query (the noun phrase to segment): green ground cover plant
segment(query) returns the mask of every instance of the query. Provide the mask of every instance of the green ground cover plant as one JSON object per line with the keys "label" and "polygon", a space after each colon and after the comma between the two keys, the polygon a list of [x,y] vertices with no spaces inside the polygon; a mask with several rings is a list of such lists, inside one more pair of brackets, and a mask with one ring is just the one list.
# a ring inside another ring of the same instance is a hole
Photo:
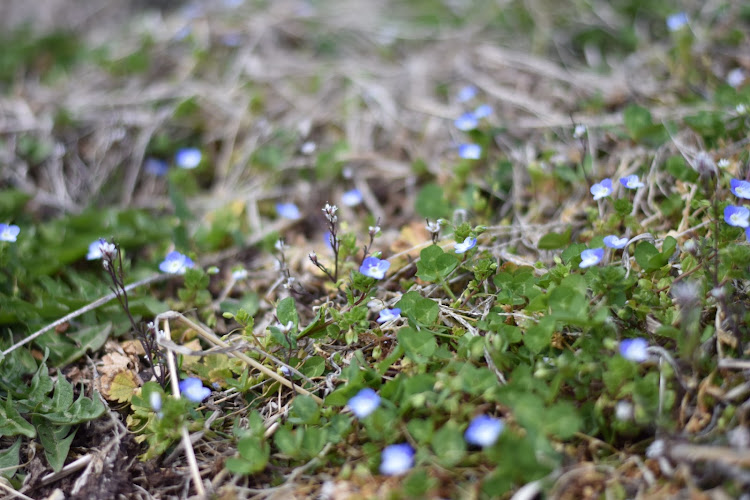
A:
{"label": "green ground cover plant", "polygon": [[75,498],[626,498],[712,495],[737,498],[750,488],[748,450],[750,227],[750,68],[741,53],[750,32],[750,10],[734,3],[584,2],[572,7],[549,2],[284,2],[194,2],[168,11],[131,13],[117,30],[110,25],[41,36],[26,28],[8,37],[0,71],[0,363],[0,488],[23,498],[46,498],[56,489]]}

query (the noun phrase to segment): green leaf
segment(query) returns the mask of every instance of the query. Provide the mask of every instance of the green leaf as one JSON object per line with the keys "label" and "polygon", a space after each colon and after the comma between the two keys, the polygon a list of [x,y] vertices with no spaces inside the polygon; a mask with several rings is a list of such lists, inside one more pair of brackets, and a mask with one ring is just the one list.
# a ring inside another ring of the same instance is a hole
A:
{"label": "green leaf", "polygon": [[55,366],[65,366],[85,355],[87,351],[95,352],[105,344],[111,333],[113,326],[112,322],[106,322],[81,329],[76,332],[70,333],[66,336],[74,341],[76,346],[69,354],[53,361]]}
{"label": "green leaf", "polygon": [[237,447],[239,453],[243,460],[243,474],[250,474],[262,471],[268,463],[270,452],[270,446],[264,441],[256,437],[246,437],[239,440]]}
{"label": "green leaf", "polygon": [[35,428],[20,415],[10,396],[0,407],[0,436],[6,436],[23,435],[29,438],[37,437]]}
{"label": "green leaf", "polygon": [[298,326],[299,318],[297,313],[295,301],[293,297],[286,297],[279,302],[277,306],[277,316],[281,325],[286,325],[290,322],[294,324],[295,329]]}
{"label": "green leaf", "polygon": [[15,440],[13,445],[6,449],[0,452],[0,476],[9,479],[13,477],[20,462],[20,457],[19,453],[22,440],[19,438]]}
{"label": "green leaf", "polygon": [[459,463],[465,455],[467,446],[462,433],[454,422],[449,421],[436,432],[432,440],[432,447],[441,464],[446,467],[451,467]]}
{"label": "green leaf", "polygon": [[52,400],[52,408],[56,411],[64,411],[69,409],[73,402],[74,396],[73,391],[73,387],[64,376],[59,376],[55,385],[55,389]]}
{"label": "green leaf", "polygon": [[434,244],[424,249],[420,253],[420,259],[417,263],[417,276],[424,281],[433,282],[444,280],[459,264],[459,259],[454,255],[449,253],[445,253],[442,248]]}
{"label": "green leaf", "polygon": [[428,326],[433,325],[437,319],[439,312],[439,305],[434,301],[424,297],[418,292],[414,291],[410,291],[403,295],[401,299],[395,306],[400,308],[403,314],[418,324]]}
{"label": "green leaf", "polygon": [[299,450],[301,442],[301,436],[287,427],[281,426],[274,435],[274,443],[281,453],[290,457],[295,458],[299,455]]}
{"label": "green leaf", "polygon": [[318,356],[314,356],[307,359],[303,365],[300,370],[304,375],[310,378],[317,377],[323,374],[325,370],[325,358]]}
{"label": "green leaf", "polygon": [[430,356],[434,353],[437,348],[437,343],[434,334],[427,330],[417,331],[410,327],[404,327],[398,331],[397,336],[398,342],[403,348],[408,357],[419,363],[426,362]]}
{"label": "green leaf", "polygon": [[63,466],[68,454],[72,440],[75,436],[76,430],[70,431],[72,427],[68,425],[58,426],[35,415],[32,420],[36,426],[39,438],[44,448],[46,457],[48,462],[55,472],[58,472]]}
{"label": "green leaf", "polygon": [[528,329],[524,336],[524,344],[534,353],[538,353],[549,346],[554,331],[555,323],[554,318],[548,317],[544,317],[539,322]]}
{"label": "green leaf", "polygon": [[544,422],[543,429],[545,433],[553,435],[561,439],[567,439],[572,437],[582,426],[582,420],[573,404],[567,401],[560,401],[544,410]]}
{"label": "green leaf", "polygon": [[649,129],[653,126],[652,116],[649,110],[634,104],[627,106],[624,112],[624,124],[631,138],[636,141],[645,135]]}
{"label": "green leaf", "polygon": [[551,232],[543,236],[539,241],[537,245],[539,249],[550,250],[562,248],[570,243],[572,232],[572,227],[569,227],[562,233]]}
{"label": "green leaf", "polygon": [[297,395],[294,400],[290,412],[288,421],[294,424],[317,424],[320,418],[320,409],[317,402],[309,396],[305,395]]}

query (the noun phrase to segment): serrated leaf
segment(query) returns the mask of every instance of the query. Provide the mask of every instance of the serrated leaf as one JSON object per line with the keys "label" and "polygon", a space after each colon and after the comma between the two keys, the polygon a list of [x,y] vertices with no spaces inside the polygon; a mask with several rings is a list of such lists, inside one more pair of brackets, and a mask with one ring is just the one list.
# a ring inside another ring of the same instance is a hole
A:
{"label": "serrated leaf", "polygon": [[266,442],[256,437],[246,437],[239,440],[237,447],[239,453],[245,463],[244,468],[247,472],[243,473],[249,474],[262,471],[268,462],[270,454],[270,447]]}
{"label": "serrated leaf", "polygon": [[76,430],[70,431],[71,426],[67,425],[62,426],[58,426],[35,415],[33,421],[37,429],[39,439],[43,446],[48,463],[57,473],[63,466],[68,454],[72,440],[75,436]]}
{"label": "serrated leaf", "polygon": [[289,422],[296,424],[303,424],[312,425],[318,423],[320,416],[320,409],[316,401],[309,396],[305,395],[297,395],[294,400],[289,416]]}
{"label": "serrated leaf", "polygon": [[132,398],[135,391],[138,387],[138,384],[135,375],[132,371],[122,371],[115,376],[111,383],[109,393],[109,397],[108,399],[122,403],[129,402]]}
{"label": "serrated leaf", "polygon": [[444,466],[451,467],[457,464],[462,460],[466,453],[467,446],[462,433],[455,423],[449,421],[435,433],[432,442],[432,447],[440,462]]}
{"label": "serrated leaf", "polygon": [[434,301],[424,297],[418,292],[414,291],[410,291],[403,295],[396,306],[401,309],[403,315],[421,325],[429,326],[434,324],[439,314],[439,305]]}
{"label": "serrated leaf", "polygon": [[458,258],[454,254],[445,253],[442,248],[434,244],[424,249],[420,253],[420,259],[417,263],[417,276],[424,281],[435,282],[444,279],[458,266],[459,262]]}

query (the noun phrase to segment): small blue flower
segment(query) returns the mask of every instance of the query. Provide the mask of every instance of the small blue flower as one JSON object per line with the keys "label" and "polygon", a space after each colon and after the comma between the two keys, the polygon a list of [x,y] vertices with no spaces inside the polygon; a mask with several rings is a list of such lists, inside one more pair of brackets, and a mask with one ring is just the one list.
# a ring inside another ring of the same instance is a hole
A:
{"label": "small blue flower", "polygon": [[479,106],[474,110],[473,114],[476,119],[480,119],[485,118],[489,116],[493,113],[493,109],[489,104],[484,104]]}
{"label": "small blue flower", "polygon": [[620,354],[626,359],[640,363],[647,360],[649,355],[647,350],[648,346],[648,342],[642,338],[633,338],[631,339],[625,339],[620,342],[619,346]]}
{"label": "small blue flower", "polygon": [[151,407],[154,412],[160,412],[162,408],[162,401],[161,394],[157,391],[151,391],[149,398],[149,402]]}
{"label": "small blue flower", "polygon": [[609,248],[616,249],[620,249],[624,248],[627,244],[629,240],[625,237],[621,238],[615,235],[609,235],[603,238],[603,243]]}
{"label": "small blue flower", "polygon": [[731,192],[738,197],[744,199],[750,199],[750,182],[742,180],[736,179],[731,179],[730,184]]}
{"label": "small blue flower", "polygon": [[454,121],[454,125],[458,130],[465,131],[475,130],[478,126],[478,120],[476,116],[471,112],[466,112]]}
{"label": "small blue flower", "polygon": [[673,32],[677,31],[688,24],[689,20],[688,15],[684,12],[680,12],[668,16],[666,20],[666,24],[669,31]]}
{"label": "small blue flower", "polygon": [[724,211],[724,219],[729,225],[738,227],[747,228],[750,224],[750,209],[743,206],[738,206],[728,205]]}
{"label": "small blue flower", "polygon": [[386,446],[381,455],[380,473],[384,475],[400,475],[406,472],[413,467],[415,450],[407,443]]}
{"label": "small blue flower", "polygon": [[457,98],[459,102],[466,102],[472,100],[477,94],[477,88],[472,85],[468,85],[461,88],[457,94]]}
{"label": "small blue flower", "polygon": [[89,245],[86,260],[94,260],[101,259],[104,255],[111,254],[113,255],[116,252],[116,248],[114,244],[108,243],[105,239],[101,238],[96,240]]}
{"label": "small blue flower", "polygon": [[363,196],[360,190],[356,188],[345,192],[342,195],[341,201],[343,205],[351,207],[359,205],[363,200]]}
{"label": "small blue flower", "polygon": [[244,280],[248,275],[248,271],[243,268],[239,268],[232,271],[232,279],[236,281]]}
{"label": "small blue flower", "polygon": [[485,415],[477,415],[470,423],[464,434],[465,441],[470,444],[482,447],[492,446],[497,440],[504,429],[504,422],[500,419]]}
{"label": "small blue flower", "polygon": [[458,152],[460,157],[464,159],[472,160],[476,160],[480,159],[482,152],[482,148],[478,144],[468,143],[459,145]]}
{"label": "small blue flower", "polygon": [[401,308],[393,308],[389,309],[387,308],[380,311],[379,316],[376,321],[381,324],[390,321],[400,318]]}
{"label": "small blue flower", "polygon": [[299,208],[295,204],[290,202],[291,203],[276,203],[276,209],[277,213],[280,217],[293,220],[297,220],[301,218],[301,214]]}
{"label": "small blue flower", "polygon": [[373,413],[378,407],[380,403],[380,397],[372,388],[366,388],[361,390],[353,397],[348,400],[347,405],[358,419],[362,419]]}
{"label": "small blue flower", "polygon": [[750,241],[750,226],[746,228],[745,229],[746,239],[749,243]]}
{"label": "small blue flower", "polygon": [[587,268],[593,266],[597,264],[602,260],[604,253],[604,248],[595,248],[591,249],[583,250],[580,255],[581,259],[581,263],[579,265],[580,268]]}
{"label": "small blue flower", "polygon": [[456,254],[462,254],[475,247],[477,242],[476,238],[470,237],[466,237],[462,243],[455,242],[454,247]]}
{"label": "small blue flower", "polygon": [[594,196],[593,200],[597,200],[611,195],[613,189],[612,186],[612,182],[610,178],[606,178],[599,183],[594,184],[590,189],[591,194]]}
{"label": "small blue flower", "polygon": [[17,242],[17,237],[20,232],[19,226],[10,224],[0,223],[0,241],[13,242]]}
{"label": "small blue flower", "polygon": [[638,175],[633,174],[620,179],[620,183],[627,189],[636,189],[644,186],[644,183],[640,181]]}
{"label": "small blue flower", "polygon": [[376,257],[366,257],[364,260],[359,270],[359,272],[369,277],[376,279],[383,279],[387,270],[391,265],[389,261],[379,259]]}
{"label": "small blue flower", "polygon": [[188,268],[194,268],[194,263],[190,258],[176,251],[169,252],[164,260],[159,264],[159,268],[162,272],[170,274],[177,274],[181,275],[185,273]]}
{"label": "small blue flower", "polygon": [[204,387],[202,382],[199,378],[193,377],[189,377],[179,382],[179,388],[181,395],[192,402],[199,403],[211,395],[211,389]]}
{"label": "small blue flower", "polygon": [[144,162],[144,170],[148,173],[155,176],[160,177],[165,175],[168,171],[168,164],[162,160],[152,157],[148,157]]}
{"label": "small blue flower", "polygon": [[202,157],[202,152],[196,148],[185,148],[178,151],[175,156],[175,162],[179,168],[186,169],[194,169],[200,164]]}

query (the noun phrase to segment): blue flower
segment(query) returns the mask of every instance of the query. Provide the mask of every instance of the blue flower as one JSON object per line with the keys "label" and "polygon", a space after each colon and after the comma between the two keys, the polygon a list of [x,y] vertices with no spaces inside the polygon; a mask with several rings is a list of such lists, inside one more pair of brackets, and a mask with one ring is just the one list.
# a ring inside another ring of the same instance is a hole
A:
{"label": "blue flower", "polygon": [[363,202],[363,196],[360,190],[355,188],[351,190],[344,192],[341,199],[342,204],[350,207],[358,205]]}
{"label": "blue flower", "polygon": [[301,218],[301,214],[299,208],[293,203],[276,203],[276,209],[277,213],[280,217],[293,220],[297,220]]}
{"label": "blue flower", "polygon": [[469,101],[474,98],[477,94],[477,88],[472,85],[468,85],[461,88],[458,93],[457,98],[459,102],[465,102]]}
{"label": "blue flower", "polygon": [[636,189],[644,186],[644,183],[640,181],[638,175],[633,174],[620,179],[620,183],[627,189]]}
{"label": "blue flower", "polygon": [[211,389],[204,387],[202,382],[199,378],[193,377],[189,377],[179,382],[179,388],[181,395],[192,402],[199,403],[211,395]]}
{"label": "blue flower", "polygon": [[749,243],[750,241],[750,226],[746,228],[745,229],[746,239]]}
{"label": "blue flower", "polygon": [[159,264],[159,268],[162,272],[170,274],[177,274],[181,275],[186,273],[186,269],[195,267],[193,261],[188,257],[176,251],[169,252],[164,260]]}
{"label": "blue flower", "polygon": [[468,143],[459,145],[458,152],[460,157],[464,159],[474,160],[478,160],[481,156],[482,150],[481,146],[472,143]]}
{"label": "blue flower", "polygon": [[155,176],[159,177],[163,176],[167,173],[168,169],[167,163],[162,160],[152,157],[148,157],[144,162],[144,170],[148,173]]}
{"label": "blue flower", "polygon": [[478,120],[476,116],[471,112],[466,112],[454,121],[454,125],[458,130],[465,131],[473,130],[477,128],[478,124]]}
{"label": "blue flower", "polygon": [[477,242],[476,238],[470,237],[466,237],[462,243],[457,242],[454,244],[455,252],[458,254],[462,254],[475,247]]}
{"label": "blue flower", "polygon": [[387,270],[391,265],[389,261],[379,259],[375,257],[366,257],[364,260],[359,270],[359,272],[369,277],[376,279],[383,279]]}
{"label": "blue flower", "polygon": [[640,363],[647,360],[649,355],[647,350],[648,346],[648,342],[642,338],[634,338],[632,339],[625,339],[620,342],[619,346],[620,354],[626,359]]}
{"label": "blue flower", "polygon": [[202,152],[196,148],[185,148],[178,151],[175,156],[175,162],[179,168],[186,169],[194,169],[200,164],[202,157]]}
{"label": "blue flower", "polygon": [[482,447],[487,447],[493,445],[498,439],[504,428],[503,420],[486,415],[477,415],[470,423],[464,434],[465,441],[470,444]]}
{"label": "blue flower", "polygon": [[101,238],[96,240],[89,245],[86,260],[92,260],[101,259],[105,255],[109,254],[113,256],[116,251],[116,248],[114,244],[108,243],[105,239]]}
{"label": "blue flower", "polygon": [[161,411],[162,407],[162,401],[161,394],[155,390],[150,393],[149,400],[150,405],[153,411],[157,413]]}
{"label": "blue flower", "polygon": [[233,280],[238,281],[243,280],[248,277],[248,273],[249,274],[247,270],[243,268],[239,268],[232,271],[232,275],[231,275]]}
{"label": "blue flower", "polygon": [[381,309],[379,316],[376,321],[381,324],[390,321],[400,318],[401,308],[393,308],[389,309],[387,308],[382,310]]}
{"label": "blue flower", "polygon": [[17,242],[17,237],[20,232],[19,226],[10,224],[0,223],[0,241],[13,242]]}
{"label": "blue flower", "polygon": [[603,238],[603,243],[609,248],[616,249],[620,249],[624,248],[627,244],[629,240],[625,237],[621,238],[615,235],[609,235]]}
{"label": "blue flower", "polygon": [[604,248],[595,248],[591,249],[583,250],[580,255],[581,259],[581,263],[579,265],[580,268],[587,268],[593,266],[597,264],[602,260],[604,253]]}
{"label": "blue flower", "polygon": [[750,199],[750,182],[742,180],[736,179],[731,179],[730,184],[731,192],[738,197],[744,199]]}
{"label": "blue flower", "polygon": [[366,388],[361,390],[353,397],[348,400],[347,405],[358,419],[362,419],[373,413],[378,407],[380,403],[380,397],[372,388]]}
{"label": "blue flower", "polygon": [[598,200],[605,197],[611,195],[612,191],[612,182],[610,178],[606,178],[599,183],[594,184],[590,189],[591,194],[594,196],[593,200]]}
{"label": "blue flower", "polygon": [[666,23],[667,27],[670,32],[674,32],[680,29],[688,24],[689,20],[688,15],[684,12],[680,12],[667,16]]}
{"label": "blue flower", "polygon": [[415,450],[407,443],[386,446],[381,455],[380,473],[384,475],[399,475],[404,473],[413,467]]}
{"label": "blue flower", "polygon": [[750,224],[750,209],[743,206],[738,206],[728,205],[724,211],[724,219],[729,225],[738,227],[747,228]]}
{"label": "blue flower", "polygon": [[489,116],[493,113],[493,109],[489,104],[484,104],[479,106],[474,110],[473,115],[476,119],[480,119],[485,118]]}

